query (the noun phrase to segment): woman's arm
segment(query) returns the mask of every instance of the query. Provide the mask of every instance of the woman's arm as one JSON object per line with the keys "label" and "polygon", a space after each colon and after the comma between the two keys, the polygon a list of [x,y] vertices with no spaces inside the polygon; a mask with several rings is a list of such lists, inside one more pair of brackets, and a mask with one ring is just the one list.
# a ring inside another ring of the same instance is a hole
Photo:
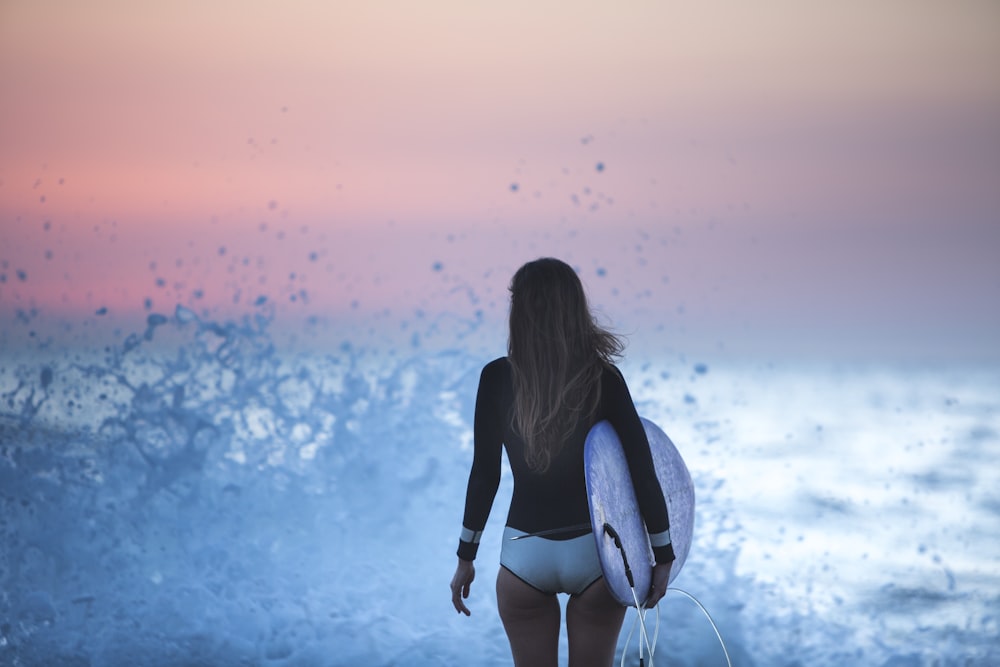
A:
{"label": "woman's arm", "polygon": [[618,369],[606,373],[606,381],[603,387],[604,394],[602,398],[607,411],[607,417],[620,439],[628,465],[640,510],[650,537],[656,564],[671,563],[675,558],[669,535],[669,519],[663,492],[656,475],[647,437],[623,376]]}
{"label": "woman's arm", "polygon": [[482,531],[486,523],[499,485],[501,469],[501,455],[503,436],[503,425],[499,410],[505,368],[498,360],[487,365],[481,373],[474,418],[474,449],[473,462],[468,482],[462,532],[457,553],[460,559],[470,561],[475,559]]}

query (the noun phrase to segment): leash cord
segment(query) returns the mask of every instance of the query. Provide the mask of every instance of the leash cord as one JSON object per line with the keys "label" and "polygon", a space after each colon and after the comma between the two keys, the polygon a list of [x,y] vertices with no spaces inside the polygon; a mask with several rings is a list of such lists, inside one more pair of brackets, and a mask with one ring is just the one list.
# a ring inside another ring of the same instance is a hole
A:
{"label": "leash cord", "polygon": [[674,591],[685,596],[696,604],[708,620],[723,650],[728,667],[732,667],[732,663],[726,645],[716,624],[707,610],[701,602],[688,592],[678,588],[668,588],[667,592]]}
{"label": "leash cord", "polygon": [[[646,610],[639,602],[635,590],[633,575],[630,568],[621,539],[615,530],[609,523],[605,522],[603,527],[606,534],[612,538],[621,555],[626,575],[637,612],[636,619],[633,623],[625,644],[626,649],[631,641],[637,622],[640,628],[639,655],[639,666],[644,667],[643,649],[644,644],[649,656],[649,667],[654,667],[653,662],[654,650],[658,639],[660,620],[659,605],[656,606],[656,624],[652,644],[650,642],[644,619]],[[667,592],[674,591],[685,596],[697,605],[709,622],[722,648],[728,667],[732,667],[732,663],[725,643],[715,622],[703,604],[691,594],[681,589],[668,587]],[[627,651],[623,650],[620,665],[624,667],[625,655]]]}

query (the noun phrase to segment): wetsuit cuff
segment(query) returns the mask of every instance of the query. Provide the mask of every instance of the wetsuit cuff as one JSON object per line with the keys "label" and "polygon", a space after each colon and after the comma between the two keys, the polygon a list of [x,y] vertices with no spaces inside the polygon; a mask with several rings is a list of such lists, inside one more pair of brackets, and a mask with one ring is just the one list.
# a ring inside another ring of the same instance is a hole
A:
{"label": "wetsuit cuff", "polygon": [[650,542],[653,547],[661,547],[671,543],[671,539],[669,529],[656,533],[650,533],[649,536]]}
{"label": "wetsuit cuff", "polygon": [[457,550],[457,555],[460,559],[470,561],[474,560],[478,550],[479,544],[463,541],[460,540],[458,549]]}
{"label": "wetsuit cuff", "polygon": [[664,564],[673,562],[676,558],[672,544],[666,544],[665,546],[653,547],[654,560],[656,564]]}
{"label": "wetsuit cuff", "polygon": [[463,525],[460,537],[459,545],[457,553],[460,559],[471,561],[475,559],[478,549],[482,534],[482,530],[475,531]]}

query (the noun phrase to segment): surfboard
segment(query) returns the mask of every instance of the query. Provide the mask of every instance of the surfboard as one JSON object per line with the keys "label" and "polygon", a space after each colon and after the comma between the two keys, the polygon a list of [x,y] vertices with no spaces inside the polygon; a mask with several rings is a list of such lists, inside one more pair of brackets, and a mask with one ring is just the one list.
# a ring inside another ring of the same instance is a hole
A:
{"label": "surfboard", "polygon": [[[591,520],[604,576],[613,595],[622,605],[635,606],[620,548],[603,527],[607,522],[619,537],[633,576],[636,597],[641,605],[645,601],[652,581],[653,556],[644,522],[641,517],[622,445],[612,425],[606,420],[594,425],[586,438],[584,451],[585,478],[589,497]],[[687,466],[673,442],[657,425],[645,418],[641,418],[649,443],[656,474],[664,493],[670,522],[670,535],[676,557],[669,576],[671,583],[681,571],[690,550],[694,518],[694,487]]]}

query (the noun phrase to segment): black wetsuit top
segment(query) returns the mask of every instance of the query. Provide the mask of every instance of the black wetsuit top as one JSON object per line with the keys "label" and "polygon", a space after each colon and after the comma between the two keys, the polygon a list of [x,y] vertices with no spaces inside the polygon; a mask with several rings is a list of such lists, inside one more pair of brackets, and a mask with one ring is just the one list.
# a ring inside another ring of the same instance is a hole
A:
{"label": "black wetsuit top", "polygon": [[[512,426],[513,389],[511,364],[505,356],[486,365],[481,374],[475,410],[474,433],[474,457],[468,483],[463,525],[466,537],[475,533],[476,539],[460,540],[458,556],[467,560],[474,560],[478,546],[478,535],[484,528],[499,485],[501,470],[501,448],[505,446],[514,478],[514,487],[507,522],[508,526],[527,533],[532,533],[591,524],[584,471],[584,443],[590,428],[598,421],[608,419],[619,436],[627,459],[640,511],[650,534],[660,533],[669,529],[667,509],[662,490],[656,478],[647,438],[623,377],[617,368],[605,369],[601,379],[601,400],[593,422],[578,424],[572,437],[552,460],[544,474],[530,470],[525,458],[525,443]],[[656,562],[665,563],[674,560],[673,548],[667,544],[653,549]],[[591,531],[585,528],[549,536],[550,539],[569,539]]]}

